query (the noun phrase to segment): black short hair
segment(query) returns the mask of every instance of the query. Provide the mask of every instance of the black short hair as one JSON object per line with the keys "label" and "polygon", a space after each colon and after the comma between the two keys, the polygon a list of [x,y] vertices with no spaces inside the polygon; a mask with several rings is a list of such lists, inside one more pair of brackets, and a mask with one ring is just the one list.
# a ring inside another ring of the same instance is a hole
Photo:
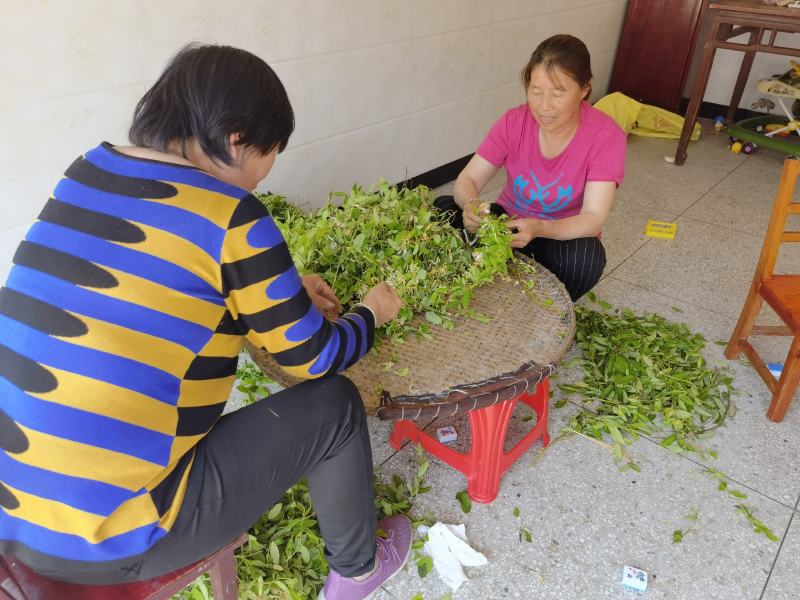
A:
{"label": "black short hair", "polygon": [[179,141],[183,148],[188,140],[195,138],[204,152],[211,158],[230,165],[229,136],[234,133],[241,135],[238,144],[253,147],[265,153],[277,147],[280,152],[285,148],[294,129],[294,114],[285,89],[278,77],[265,61],[247,51],[229,46],[189,44],[175,55],[157,81],[137,103],[128,139],[135,145],[166,151],[171,142]]}

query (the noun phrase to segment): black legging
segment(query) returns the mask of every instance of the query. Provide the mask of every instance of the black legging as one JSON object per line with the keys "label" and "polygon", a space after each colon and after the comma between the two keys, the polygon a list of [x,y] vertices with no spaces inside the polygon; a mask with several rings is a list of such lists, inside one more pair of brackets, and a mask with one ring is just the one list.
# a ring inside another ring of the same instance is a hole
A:
{"label": "black legging", "polygon": [[355,576],[368,572],[374,564],[376,519],[373,491],[372,457],[363,403],[355,385],[342,375],[296,385],[222,417],[197,447],[195,461],[189,476],[186,497],[196,499],[191,504],[184,503],[170,532],[145,553],[128,559],[97,563],[31,556],[19,559],[48,577],[84,584],[111,584],[151,578],[192,563],[214,552],[248,529],[294,484],[306,476],[325,547],[325,555],[330,567],[343,576]]}
{"label": "black legging", "polygon": [[[597,237],[586,237],[567,240],[557,240],[546,238],[536,238],[519,250],[536,261],[556,275],[564,285],[574,302],[596,285],[600,278],[606,263],[605,249]],[[459,230],[463,230],[462,209],[456,204],[453,196],[438,196],[433,203],[437,209],[449,212],[451,225]],[[501,205],[492,202],[491,213],[498,215],[506,214]]]}

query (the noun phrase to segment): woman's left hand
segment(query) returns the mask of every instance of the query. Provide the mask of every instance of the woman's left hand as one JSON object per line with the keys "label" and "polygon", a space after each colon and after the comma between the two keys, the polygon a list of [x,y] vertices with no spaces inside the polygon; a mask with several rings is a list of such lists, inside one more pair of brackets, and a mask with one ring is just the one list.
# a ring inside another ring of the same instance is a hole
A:
{"label": "woman's left hand", "polygon": [[511,247],[516,248],[523,248],[540,234],[542,221],[537,219],[527,218],[516,218],[508,221],[507,226],[511,229],[516,231],[512,236]]}
{"label": "woman's left hand", "polygon": [[302,276],[302,283],[313,303],[324,315],[327,319],[336,319],[340,315],[342,308],[340,301],[327,283],[318,274],[309,274]]}

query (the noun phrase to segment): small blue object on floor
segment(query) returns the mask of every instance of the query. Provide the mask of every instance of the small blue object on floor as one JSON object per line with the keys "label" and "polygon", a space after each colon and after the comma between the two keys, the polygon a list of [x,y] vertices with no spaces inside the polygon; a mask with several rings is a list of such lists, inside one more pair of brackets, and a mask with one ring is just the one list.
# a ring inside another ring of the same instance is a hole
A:
{"label": "small blue object on floor", "polygon": [[639,591],[646,591],[647,585],[648,575],[646,571],[633,567],[625,565],[623,568],[622,578],[621,583],[626,587]]}
{"label": "small blue object on floor", "polygon": [[779,363],[768,363],[767,366],[771,374],[777,379],[779,379],[782,373],[783,365]]}

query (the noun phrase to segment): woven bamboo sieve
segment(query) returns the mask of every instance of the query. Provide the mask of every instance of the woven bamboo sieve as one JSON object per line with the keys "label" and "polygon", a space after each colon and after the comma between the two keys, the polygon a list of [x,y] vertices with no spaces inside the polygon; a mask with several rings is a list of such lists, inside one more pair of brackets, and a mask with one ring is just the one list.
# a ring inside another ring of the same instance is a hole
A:
{"label": "woven bamboo sieve", "polygon": [[[562,283],[548,270],[536,263],[536,275],[531,275],[512,268],[508,278],[499,279],[476,290],[470,308],[491,318],[489,323],[463,318],[457,320],[455,329],[449,331],[431,325],[432,339],[418,339],[412,335],[403,344],[381,343],[345,373],[358,387],[368,413],[385,420],[427,418],[441,414],[450,415],[482,407],[511,398],[529,388],[533,388],[542,378],[550,375],[571,345],[575,332],[575,317],[573,305]],[[265,374],[287,387],[301,381],[286,374],[267,352],[247,344],[248,351]],[[528,292],[522,282],[533,278],[532,289]]]}

